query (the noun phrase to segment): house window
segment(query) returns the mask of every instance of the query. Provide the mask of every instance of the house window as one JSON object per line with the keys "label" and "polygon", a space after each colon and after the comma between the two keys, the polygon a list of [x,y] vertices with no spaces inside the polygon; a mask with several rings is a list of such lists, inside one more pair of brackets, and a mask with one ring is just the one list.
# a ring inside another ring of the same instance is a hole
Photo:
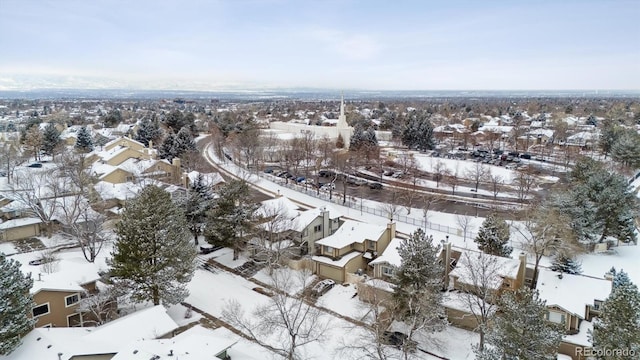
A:
{"label": "house window", "polygon": [[600,301],[596,300],[595,302],[594,300],[593,310],[599,311],[600,309],[601,304],[602,306],[602,301]]}
{"label": "house window", "polygon": [[566,320],[565,314],[553,311],[549,311],[548,314],[548,320],[551,322],[559,324],[565,324],[565,318]]}
{"label": "house window", "polygon": [[393,276],[395,272],[393,267],[387,266],[381,266],[381,271],[384,276]]}
{"label": "house window", "polygon": [[32,311],[33,317],[36,317],[44,315],[49,314],[49,303],[45,303],[47,304],[40,305],[33,308]]}
{"label": "house window", "polygon": [[65,297],[65,301],[66,307],[68,307],[78,303],[79,299],[79,295],[78,294],[75,294]]}
{"label": "house window", "polygon": [[318,225],[314,226],[314,233],[317,233],[322,231],[322,225]]}
{"label": "house window", "polygon": [[375,250],[376,248],[376,243],[374,241],[368,240],[367,243],[368,249],[371,250]]}
{"label": "house window", "polygon": [[67,323],[68,327],[81,327],[82,325],[81,315],[78,313],[77,313],[67,316]]}
{"label": "house window", "polygon": [[325,246],[323,247],[323,251],[325,254],[329,254],[333,255],[333,250],[335,250],[331,247],[329,246]]}

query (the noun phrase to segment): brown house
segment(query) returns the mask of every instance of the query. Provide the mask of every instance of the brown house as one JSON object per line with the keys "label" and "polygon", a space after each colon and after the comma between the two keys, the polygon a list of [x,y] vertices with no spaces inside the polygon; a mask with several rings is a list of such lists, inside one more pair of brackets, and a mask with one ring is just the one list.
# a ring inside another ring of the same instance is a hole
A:
{"label": "brown house", "polygon": [[536,285],[540,298],[546,301],[548,309],[546,320],[562,325],[566,333],[561,344],[560,353],[570,356],[575,360],[582,359],[576,354],[579,354],[578,348],[588,348],[592,346],[588,340],[587,333],[593,326],[593,318],[599,315],[601,305],[611,293],[612,287],[611,277],[607,278],[598,278],[580,275],[563,274],[545,269],[541,269],[539,273]]}
{"label": "brown house", "polygon": [[[31,290],[34,300],[34,305],[32,309],[32,315],[36,320],[35,327],[79,327],[83,326],[84,321],[82,312],[78,308],[79,302],[85,295],[97,292],[96,282],[99,278],[93,263],[75,265],[72,269],[46,274],[39,273]],[[51,268],[53,269],[59,264],[51,263]]]}
{"label": "brown house", "polygon": [[320,277],[332,279],[340,283],[346,281],[347,273],[354,273],[366,270],[369,262],[374,259],[385,250],[396,233],[396,224],[392,222],[385,226],[381,225],[369,224],[351,220],[346,220],[333,234],[315,242],[318,247],[316,254],[312,259],[315,265],[315,271]]}

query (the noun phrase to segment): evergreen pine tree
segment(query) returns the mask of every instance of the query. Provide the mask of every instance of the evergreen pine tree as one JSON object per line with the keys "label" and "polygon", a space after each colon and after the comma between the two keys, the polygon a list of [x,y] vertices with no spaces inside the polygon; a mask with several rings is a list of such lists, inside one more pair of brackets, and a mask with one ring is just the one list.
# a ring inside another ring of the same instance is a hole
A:
{"label": "evergreen pine tree", "polygon": [[157,122],[147,118],[140,121],[138,129],[135,135],[134,139],[142,143],[146,146],[148,146],[150,141],[156,141],[162,137],[162,131],[159,127]]}
{"label": "evergreen pine tree", "polygon": [[58,131],[53,123],[49,123],[44,130],[43,136],[42,149],[46,155],[53,155],[55,151],[60,145],[62,141],[60,137],[60,132]]}
{"label": "evergreen pine tree", "polygon": [[34,304],[30,292],[33,282],[29,275],[24,275],[20,269],[20,264],[12,259],[7,259],[3,253],[0,254],[0,355],[6,355],[12,352],[21,342],[20,338],[32,329],[35,322],[31,315],[31,310]]}
{"label": "evergreen pine tree", "polygon": [[430,114],[424,112],[412,111],[409,115],[408,121],[402,133],[401,137],[403,145],[421,150],[426,150],[433,149],[434,145],[433,138],[433,126],[429,120]]}
{"label": "evergreen pine tree", "polygon": [[545,302],[538,298],[537,291],[524,287],[515,292],[505,292],[500,299],[499,304],[500,311],[494,317],[493,326],[489,328],[485,338],[487,343],[483,351],[476,350],[476,359],[485,360],[508,359],[506,360],[525,359],[555,360],[563,334],[562,327],[546,320],[547,310]]}
{"label": "evergreen pine tree", "polygon": [[156,186],[146,186],[137,197],[127,203],[120,222],[115,226],[117,238],[110,262],[112,275],[115,283],[128,291],[134,301],[151,301],[155,304],[175,304],[184,300],[188,294],[186,287],[193,275],[196,252],[190,242],[190,235],[187,222],[181,209],[173,203],[169,194]]}
{"label": "evergreen pine tree", "polygon": [[[393,315],[406,325],[405,334],[411,340],[415,330],[420,329],[426,333],[441,331],[447,326],[446,316],[442,305],[443,269],[439,259],[440,247],[434,245],[432,236],[426,236],[422,229],[418,229],[407,239],[402,242],[398,250],[401,261],[400,266],[396,269],[393,282],[396,286],[393,295]],[[402,350],[406,350],[404,345],[409,345],[403,343]]]}
{"label": "evergreen pine tree", "polygon": [[[625,275],[622,275],[614,286],[610,295],[601,306],[601,314],[595,319],[593,331],[590,331],[589,336],[593,344],[593,348],[597,352],[606,350],[619,349],[627,352],[620,354],[611,353],[611,356],[603,356],[598,359],[610,359],[617,360],[630,359],[633,354],[640,354],[640,293],[636,285],[631,282]],[[621,276],[618,273],[616,277]]]}
{"label": "evergreen pine tree", "polygon": [[82,126],[78,131],[75,146],[76,149],[83,152],[88,152],[93,151],[94,146],[93,145],[93,141],[90,133],[86,126]]}
{"label": "evergreen pine tree", "polygon": [[164,121],[165,123],[174,133],[179,131],[185,124],[185,121],[183,113],[179,110],[174,110],[167,114]]}
{"label": "evergreen pine tree", "polygon": [[176,145],[176,135],[171,131],[165,138],[158,151],[160,157],[167,160],[171,162],[174,157],[177,157],[176,152],[177,154]]}
{"label": "evergreen pine tree", "polygon": [[552,271],[556,271],[568,274],[576,275],[582,273],[580,261],[579,263],[572,257],[560,251],[553,259],[552,264],[550,268]]}
{"label": "evergreen pine tree", "polygon": [[475,240],[478,245],[479,249],[488,254],[506,257],[510,255],[513,249],[512,247],[508,245],[510,240],[510,232],[509,227],[505,220],[498,217],[495,213],[491,213],[485,220],[482,225]]}
{"label": "evergreen pine tree", "polygon": [[253,220],[258,206],[250,200],[249,188],[246,182],[241,180],[231,180],[222,187],[218,193],[218,197],[213,208],[207,215],[207,225],[205,231],[205,235],[208,242],[215,245],[222,245],[234,248],[234,261],[238,258],[239,253],[244,244],[245,236],[249,235],[253,228]]}
{"label": "evergreen pine tree", "polygon": [[192,134],[190,130],[186,127],[181,128],[176,137],[175,146],[176,152],[175,157],[182,157],[184,153],[196,151],[196,145]]}
{"label": "evergreen pine tree", "polygon": [[198,246],[198,236],[202,234],[207,213],[211,208],[213,204],[213,198],[211,195],[211,188],[206,183],[202,174],[198,174],[197,178],[193,182],[184,195],[178,198],[177,203],[183,210],[191,232],[194,238],[194,243]]}

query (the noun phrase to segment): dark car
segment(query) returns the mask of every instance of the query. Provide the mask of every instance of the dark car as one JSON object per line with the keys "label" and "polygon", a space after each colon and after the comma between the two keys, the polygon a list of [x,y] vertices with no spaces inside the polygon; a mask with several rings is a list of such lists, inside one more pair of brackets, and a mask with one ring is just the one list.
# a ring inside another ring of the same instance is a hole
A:
{"label": "dark car", "polygon": [[51,259],[44,258],[40,258],[38,259],[32,260],[27,264],[32,265],[40,265],[51,262],[53,260]]}
{"label": "dark car", "polygon": [[520,158],[525,159],[530,159],[532,158],[531,154],[525,153],[524,153],[520,155]]}
{"label": "dark car", "polygon": [[380,183],[376,182],[371,182],[373,183],[369,183],[369,187],[372,189],[382,189],[383,187],[384,186]]}
{"label": "dark car", "polygon": [[269,167],[265,169],[264,172],[264,173],[271,174],[274,172],[274,169]]}
{"label": "dark car", "polygon": [[43,165],[40,163],[34,163],[29,165],[28,166],[28,167],[33,168],[42,168]]}
{"label": "dark car", "polygon": [[318,173],[319,176],[322,177],[331,177],[335,176],[335,172],[334,172],[330,170],[320,170]]}
{"label": "dark car", "polygon": [[382,338],[382,342],[395,347],[399,349],[405,347],[411,350],[415,350],[417,347],[417,343],[407,337],[404,333],[398,332],[385,331]]}
{"label": "dark car", "polygon": [[305,181],[305,177],[301,176],[302,177],[298,177],[294,180],[298,183],[301,183]]}

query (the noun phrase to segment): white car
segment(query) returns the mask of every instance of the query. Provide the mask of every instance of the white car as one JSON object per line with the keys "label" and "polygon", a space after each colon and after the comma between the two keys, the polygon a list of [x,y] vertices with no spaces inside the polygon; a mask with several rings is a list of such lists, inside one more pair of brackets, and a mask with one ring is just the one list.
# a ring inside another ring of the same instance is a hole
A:
{"label": "white car", "polygon": [[331,279],[326,279],[319,282],[315,285],[313,287],[311,290],[311,294],[318,297],[324,294],[330,290],[335,284],[335,281]]}
{"label": "white car", "polygon": [[331,182],[332,183],[326,183],[321,186],[321,189],[324,190],[334,190],[335,188],[335,183]]}

